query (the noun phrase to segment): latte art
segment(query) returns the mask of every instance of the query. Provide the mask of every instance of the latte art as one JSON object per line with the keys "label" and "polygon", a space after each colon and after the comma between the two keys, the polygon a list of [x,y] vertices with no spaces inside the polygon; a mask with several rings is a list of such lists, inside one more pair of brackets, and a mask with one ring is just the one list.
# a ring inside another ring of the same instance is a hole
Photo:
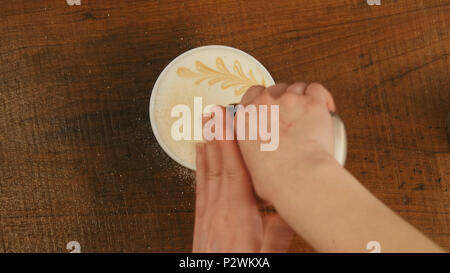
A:
{"label": "latte art", "polygon": [[175,140],[171,134],[171,126],[177,119],[171,116],[171,110],[177,105],[187,105],[193,113],[191,123],[194,124],[195,119],[201,120],[202,111],[194,111],[194,97],[201,97],[204,106],[215,104],[224,106],[238,102],[249,87],[256,85],[262,85],[266,86],[273,85],[274,81],[268,72],[256,59],[241,51],[230,47],[220,46],[206,46],[193,49],[181,55],[172,61],[162,72],[154,86],[151,97],[150,106],[150,115],[153,131],[160,145],[169,156],[179,163],[191,169],[195,169],[195,145],[198,141],[192,134],[190,140]]}

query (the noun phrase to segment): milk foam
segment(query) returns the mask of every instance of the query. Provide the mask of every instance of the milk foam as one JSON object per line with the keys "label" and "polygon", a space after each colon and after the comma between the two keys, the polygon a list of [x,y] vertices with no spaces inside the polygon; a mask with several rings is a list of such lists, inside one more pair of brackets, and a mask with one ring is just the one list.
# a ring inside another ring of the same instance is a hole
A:
{"label": "milk foam", "polygon": [[[221,46],[208,46],[189,51],[173,61],[163,72],[154,87],[152,97],[154,101],[153,114],[157,132],[166,149],[184,165],[195,170],[195,143],[199,141],[189,140],[175,141],[171,135],[171,126],[178,118],[171,117],[171,110],[175,105],[182,104],[190,107],[192,116],[194,113],[193,105],[195,96],[202,97],[204,107],[210,104],[226,105],[239,102],[243,94],[237,93],[243,85],[236,84],[229,87],[227,83],[240,82],[239,78],[254,79],[259,84],[263,83],[267,86],[274,84],[273,80],[265,68],[250,56],[235,49]],[[229,72],[221,73],[220,58]],[[184,73],[179,73],[182,71],[190,71],[187,78]],[[199,60],[204,66],[199,67]],[[240,78],[239,76],[240,67],[242,72]],[[200,84],[195,83],[203,78]],[[204,71],[204,67],[209,68]],[[193,125],[193,116],[191,120]]]}

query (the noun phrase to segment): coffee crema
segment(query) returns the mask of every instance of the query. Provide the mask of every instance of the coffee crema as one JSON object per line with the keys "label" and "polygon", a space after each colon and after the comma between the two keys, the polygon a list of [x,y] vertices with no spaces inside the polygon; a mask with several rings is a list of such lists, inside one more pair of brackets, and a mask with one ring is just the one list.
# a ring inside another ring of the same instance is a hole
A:
{"label": "coffee crema", "polygon": [[191,124],[195,118],[193,106],[194,97],[202,97],[203,107],[213,104],[224,106],[238,102],[249,87],[256,85],[270,86],[274,84],[273,79],[263,65],[251,56],[237,49],[224,46],[205,46],[190,50],[177,57],[163,70],[155,84],[152,93],[150,103],[150,115],[153,131],[160,145],[169,156],[182,165],[191,169],[195,169],[195,144],[199,141],[191,140],[174,140],[171,134],[171,127],[178,118],[171,116],[171,110],[177,105],[187,105],[191,110],[192,116]]}

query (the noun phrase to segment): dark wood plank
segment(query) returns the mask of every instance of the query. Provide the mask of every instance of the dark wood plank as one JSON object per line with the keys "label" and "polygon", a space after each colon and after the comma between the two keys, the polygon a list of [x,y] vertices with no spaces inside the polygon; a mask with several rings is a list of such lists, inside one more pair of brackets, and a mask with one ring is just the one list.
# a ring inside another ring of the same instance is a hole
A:
{"label": "dark wood plank", "polygon": [[[138,252],[173,251],[191,251],[194,199],[193,174],[170,160],[159,147],[152,134],[148,116],[148,106],[150,91],[159,73],[170,60],[184,51],[200,45],[221,44],[237,47],[255,56],[269,69],[277,81],[322,81],[335,96],[340,113],[347,125],[349,141],[348,169],[380,199],[444,247],[450,248],[450,196],[448,192],[450,173],[450,144],[446,135],[445,122],[450,103],[449,57],[450,53],[450,1],[434,0],[382,0],[382,6],[368,6],[365,0],[295,1],[236,0],[166,1],[83,1],[81,6],[68,6],[65,0],[33,1],[18,0],[1,3],[0,16],[0,252],[67,252],[66,245],[69,241],[80,241],[82,251],[103,252],[128,251]],[[312,251],[305,242],[296,237],[290,251]]]}

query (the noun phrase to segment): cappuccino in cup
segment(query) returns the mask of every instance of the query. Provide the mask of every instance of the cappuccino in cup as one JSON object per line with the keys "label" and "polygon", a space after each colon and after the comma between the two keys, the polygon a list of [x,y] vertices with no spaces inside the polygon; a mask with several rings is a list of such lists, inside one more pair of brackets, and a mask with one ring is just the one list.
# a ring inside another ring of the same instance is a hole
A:
{"label": "cappuccino in cup", "polygon": [[192,130],[190,140],[180,140],[173,136],[172,126],[180,117],[174,117],[172,111],[177,105],[185,105],[190,109],[191,117],[191,124],[195,124],[195,119],[201,120],[202,111],[194,110],[194,98],[200,98],[204,107],[211,105],[220,105],[225,106],[240,102],[241,98],[248,88],[254,85],[270,86],[274,84],[274,80],[264,66],[251,56],[244,52],[234,48],[223,46],[204,46],[187,51],[173,60],[161,73],[155,84],[151,95],[150,106],[150,116],[152,128],[157,140],[163,149],[169,156],[180,164],[191,169],[195,170],[195,146],[200,140],[194,136],[194,130]]}
{"label": "cappuccino in cup", "polygon": [[[264,66],[251,56],[244,52],[237,49],[225,46],[214,45],[201,47],[190,50],[175,58],[162,72],[154,85],[150,101],[150,117],[153,132],[159,144],[170,157],[180,164],[195,171],[195,145],[202,140],[202,132],[191,128],[201,124],[202,115],[206,108],[215,105],[225,106],[238,103],[248,88],[254,85],[270,86],[275,84],[271,76]],[[345,164],[347,153],[347,142],[345,126],[337,114],[332,113],[334,140],[334,157],[341,165]],[[183,133],[181,138],[176,125],[182,120]],[[183,114],[181,120],[179,114]]]}

